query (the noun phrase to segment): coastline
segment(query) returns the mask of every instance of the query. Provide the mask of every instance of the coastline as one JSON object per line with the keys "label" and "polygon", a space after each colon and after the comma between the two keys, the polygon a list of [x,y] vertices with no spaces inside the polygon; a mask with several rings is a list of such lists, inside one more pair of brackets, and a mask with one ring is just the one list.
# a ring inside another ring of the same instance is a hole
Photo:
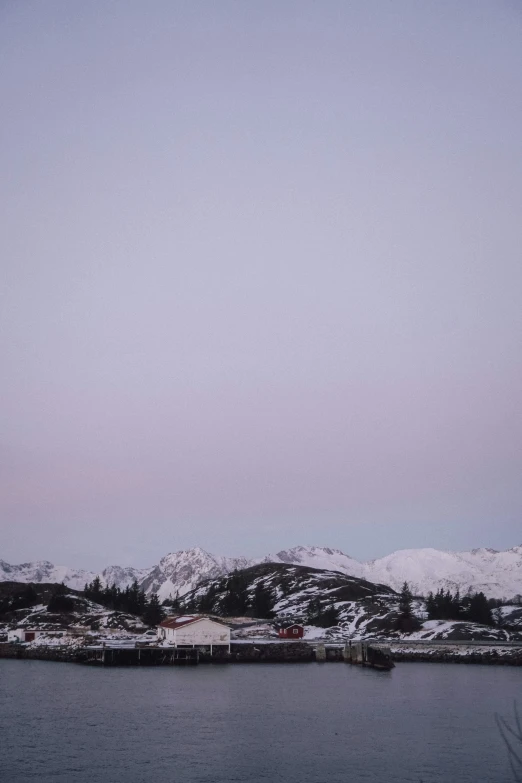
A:
{"label": "coastline", "polygon": [[[522,666],[522,645],[514,647],[494,646],[486,644],[434,644],[419,646],[410,644],[406,641],[391,642],[392,659],[395,663],[406,662],[422,662],[518,666]],[[305,642],[284,644],[261,642],[231,643],[231,655],[210,658],[204,656],[199,660],[202,664],[211,662],[232,664],[249,663],[299,663],[316,662],[314,646]],[[15,645],[8,643],[0,643],[0,659],[39,660],[85,664],[87,660],[87,648],[75,646]],[[343,662],[342,645],[336,644],[326,645],[324,662]]]}

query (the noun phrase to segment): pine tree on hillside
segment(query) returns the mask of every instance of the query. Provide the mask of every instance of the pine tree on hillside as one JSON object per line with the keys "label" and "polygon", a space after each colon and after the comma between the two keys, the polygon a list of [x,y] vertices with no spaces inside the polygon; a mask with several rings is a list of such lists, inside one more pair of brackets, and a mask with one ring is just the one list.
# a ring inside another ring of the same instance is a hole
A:
{"label": "pine tree on hillside", "polygon": [[169,606],[173,613],[179,612],[181,608],[181,603],[179,595],[179,591],[177,591],[173,599],[172,595],[167,599],[163,601],[163,606]]}
{"label": "pine tree on hillside", "polygon": [[94,579],[87,587],[86,593],[88,598],[95,602],[99,603],[102,596],[102,590],[100,577],[96,576]]}
{"label": "pine tree on hillside", "polygon": [[325,628],[330,628],[337,625],[339,621],[339,612],[333,604],[328,606],[321,610],[319,614],[316,616],[313,624],[318,627]]}
{"label": "pine tree on hillside", "polygon": [[221,608],[224,616],[245,616],[249,608],[248,591],[248,581],[242,572],[236,570],[226,579],[226,591],[223,597]]}
{"label": "pine tree on hillside", "polygon": [[404,632],[409,633],[420,628],[420,623],[413,613],[412,606],[413,596],[406,580],[403,584],[399,598],[399,613],[396,624],[396,629]]}
{"label": "pine tree on hillside", "polygon": [[160,624],[164,616],[164,612],[160,604],[157,593],[153,593],[147,603],[142,615],[144,623],[150,626],[156,626]]}
{"label": "pine tree on hillside", "polygon": [[260,580],[256,585],[253,596],[251,606],[251,612],[253,617],[268,619],[273,617],[274,596],[271,590],[264,585]]}
{"label": "pine tree on hillside", "polygon": [[322,606],[320,599],[317,597],[310,600],[308,605],[306,621],[308,624],[323,628],[329,628],[338,624],[339,620],[339,613],[333,604],[329,606]]}
{"label": "pine tree on hillside", "polygon": [[452,600],[452,619],[459,620],[461,616],[461,603],[460,592],[458,588]]}
{"label": "pine tree on hillside", "polygon": [[409,587],[408,583],[405,581],[403,584],[400,595],[399,604],[399,612],[404,618],[408,618],[412,616],[412,604],[413,596]]}
{"label": "pine tree on hillside", "polygon": [[320,601],[317,597],[310,600],[308,604],[307,611],[307,615],[306,619],[307,623],[311,625],[315,625],[316,621],[319,617],[321,613],[321,605]]}
{"label": "pine tree on hillside", "polygon": [[125,594],[125,601],[124,610],[129,613],[138,615],[141,614],[144,609],[144,602],[141,595],[137,579],[135,579],[129,588],[126,589]]}
{"label": "pine tree on hillside", "polygon": [[38,595],[33,585],[29,584],[23,588],[22,592],[12,598],[12,600],[7,602],[10,606],[11,611],[18,609],[30,608],[39,602]]}
{"label": "pine tree on hillside", "polygon": [[206,591],[199,599],[197,603],[197,611],[203,613],[213,613],[215,610],[215,605],[218,593],[217,588],[215,583],[211,583]]}
{"label": "pine tree on hillside", "polygon": [[428,616],[428,620],[438,619],[437,614],[437,607],[434,595],[432,591],[430,591],[426,600],[426,609]]}
{"label": "pine tree on hillside", "polygon": [[67,595],[67,588],[63,581],[55,587],[52,595],[48,603],[47,608],[48,612],[70,612],[74,610],[74,601],[70,595]]}
{"label": "pine tree on hillside", "polygon": [[472,622],[488,625],[493,625],[493,619],[491,610],[486,597],[482,591],[472,596],[469,603],[468,615],[468,619]]}

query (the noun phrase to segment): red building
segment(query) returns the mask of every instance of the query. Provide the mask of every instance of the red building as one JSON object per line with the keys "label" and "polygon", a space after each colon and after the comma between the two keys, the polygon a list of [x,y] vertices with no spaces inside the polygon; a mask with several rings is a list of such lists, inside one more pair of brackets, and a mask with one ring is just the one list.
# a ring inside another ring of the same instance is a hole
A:
{"label": "red building", "polygon": [[304,632],[304,627],[298,624],[294,624],[284,628],[280,628],[278,632],[279,638],[290,639],[299,639],[303,638]]}

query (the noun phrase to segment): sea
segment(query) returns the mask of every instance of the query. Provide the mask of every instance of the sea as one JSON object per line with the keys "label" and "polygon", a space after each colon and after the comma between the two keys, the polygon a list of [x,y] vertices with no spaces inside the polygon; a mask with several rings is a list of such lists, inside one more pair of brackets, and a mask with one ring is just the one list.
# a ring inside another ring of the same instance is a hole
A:
{"label": "sea", "polygon": [[5,783],[70,783],[236,783],[420,783],[507,783],[514,780],[505,744],[494,721],[497,714],[513,724],[515,700],[522,713],[522,669],[514,667],[448,664],[399,663],[390,673],[338,663],[212,665],[192,667],[124,668],[94,668],[72,664],[23,660],[0,660],[0,782]]}

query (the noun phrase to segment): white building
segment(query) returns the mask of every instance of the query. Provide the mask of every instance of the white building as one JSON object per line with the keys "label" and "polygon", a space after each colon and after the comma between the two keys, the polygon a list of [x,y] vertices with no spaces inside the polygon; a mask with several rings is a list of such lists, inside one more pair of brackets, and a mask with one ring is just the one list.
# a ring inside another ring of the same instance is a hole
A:
{"label": "white building", "polygon": [[12,630],[8,630],[8,642],[30,642],[43,635],[50,636],[62,636],[65,632],[63,629],[59,630],[48,630],[37,628],[20,627]]}
{"label": "white building", "polygon": [[214,647],[226,648],[230,652],[230,627],[206,617],[191,616],[169,617],[158,626],[158,639],[169,643],[176,647],[199,647],[210,648],[210,654]]}

